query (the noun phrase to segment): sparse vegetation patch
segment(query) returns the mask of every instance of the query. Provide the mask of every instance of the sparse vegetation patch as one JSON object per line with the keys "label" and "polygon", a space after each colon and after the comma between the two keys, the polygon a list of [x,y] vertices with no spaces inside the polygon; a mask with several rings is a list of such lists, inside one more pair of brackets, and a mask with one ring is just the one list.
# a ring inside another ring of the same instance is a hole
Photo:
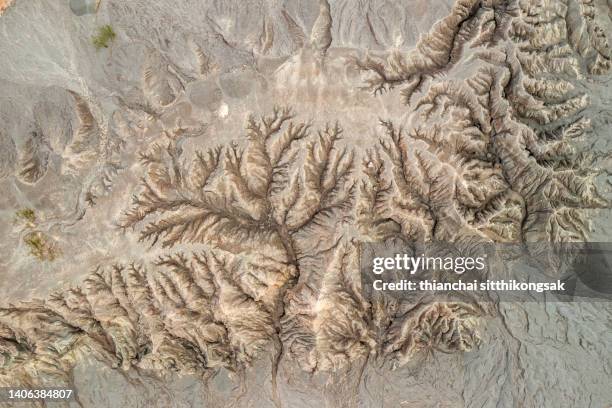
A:
{"label": "sparse vegetation patch", "polygon": [[104,48],[109,48],[110,44],[115,40],[116,34],[111,25],[105,25],[98,28],[97,34],[92,37],[92,41],[94,46],[97,50]]}

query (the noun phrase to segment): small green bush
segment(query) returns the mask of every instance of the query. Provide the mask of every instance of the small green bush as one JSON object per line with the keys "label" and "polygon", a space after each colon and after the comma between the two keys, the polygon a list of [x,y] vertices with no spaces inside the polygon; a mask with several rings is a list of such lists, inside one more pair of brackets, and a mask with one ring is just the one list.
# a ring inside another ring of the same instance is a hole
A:
{"label": "small green bush", "polygon": [[110,25],[105,25],[98,28],[98,34],[92,37],[92,41],[94,46],[97,50],[104,48],[108,48],[110,44],[116,37],[116,33]]}
{"label": "small green bush", "polygon": [[40,261],[46,261],[53,262],[60,254],[58,249],[51,239],[41,232],[37,231],[27,234],[24,238],[24,242],[30,250],[31,255],[38,259]]}
{"label": "small green bush", "polygon": [[16,212],[16,217],[20,219],[24,220],[28,222],[33,223],[36,221],[36,216],[34,211],[30,208],[25,208]]}

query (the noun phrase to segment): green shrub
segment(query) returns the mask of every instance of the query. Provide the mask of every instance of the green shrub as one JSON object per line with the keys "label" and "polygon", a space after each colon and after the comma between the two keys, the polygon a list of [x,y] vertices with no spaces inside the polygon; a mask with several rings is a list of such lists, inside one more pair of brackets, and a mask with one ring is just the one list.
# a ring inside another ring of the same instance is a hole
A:
{"label": "green shrub", "polygon": [[98,34],[92,37],[92,41],[94,46],[97,50],[104,48],[108,48],[110,44],[116,37],[116,33],[110,25],[105,25],[98,28]]}
{"label": "green shrub", "polygon": [[60,255],[60,251],[56,246],[53,240],[40,231],[36,231],[27,234],[24,238],[25,243],[29,249],[31,254],[40,261],[53,261]]}
{"label": "green shrub", "polygon": [[20,219],[24,220],[28,222],[33,223],[36,221],[36,216],[34,210],[33,210],[29,208],[25,208],[16,212],[16,217]]}

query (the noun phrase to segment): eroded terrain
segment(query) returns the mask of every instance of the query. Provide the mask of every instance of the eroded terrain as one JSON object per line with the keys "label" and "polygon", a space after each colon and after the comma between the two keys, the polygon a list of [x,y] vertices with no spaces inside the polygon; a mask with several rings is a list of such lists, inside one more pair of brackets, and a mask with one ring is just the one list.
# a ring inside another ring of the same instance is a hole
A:
{"label": "eroded terrain", "polygon": [[131,1],[71,2],[18,0],[0,16],[0,50],[4,67],[0,73],[0,138],[1,230],[0,385],[70,385],[77,389],[81,406],[229,406],[602,407],[612,403],[611,314],[609,303],[501,303],[462,296],[442,302],[429,295],[403,300],[364,295],[359,273],[359,250],[362,243],[448,241],[467,249],[482,243],[609,240],[611,104],[610,90],[612,7],[604,1],[327,1],[311,2],[207,1],[196,4]]}

